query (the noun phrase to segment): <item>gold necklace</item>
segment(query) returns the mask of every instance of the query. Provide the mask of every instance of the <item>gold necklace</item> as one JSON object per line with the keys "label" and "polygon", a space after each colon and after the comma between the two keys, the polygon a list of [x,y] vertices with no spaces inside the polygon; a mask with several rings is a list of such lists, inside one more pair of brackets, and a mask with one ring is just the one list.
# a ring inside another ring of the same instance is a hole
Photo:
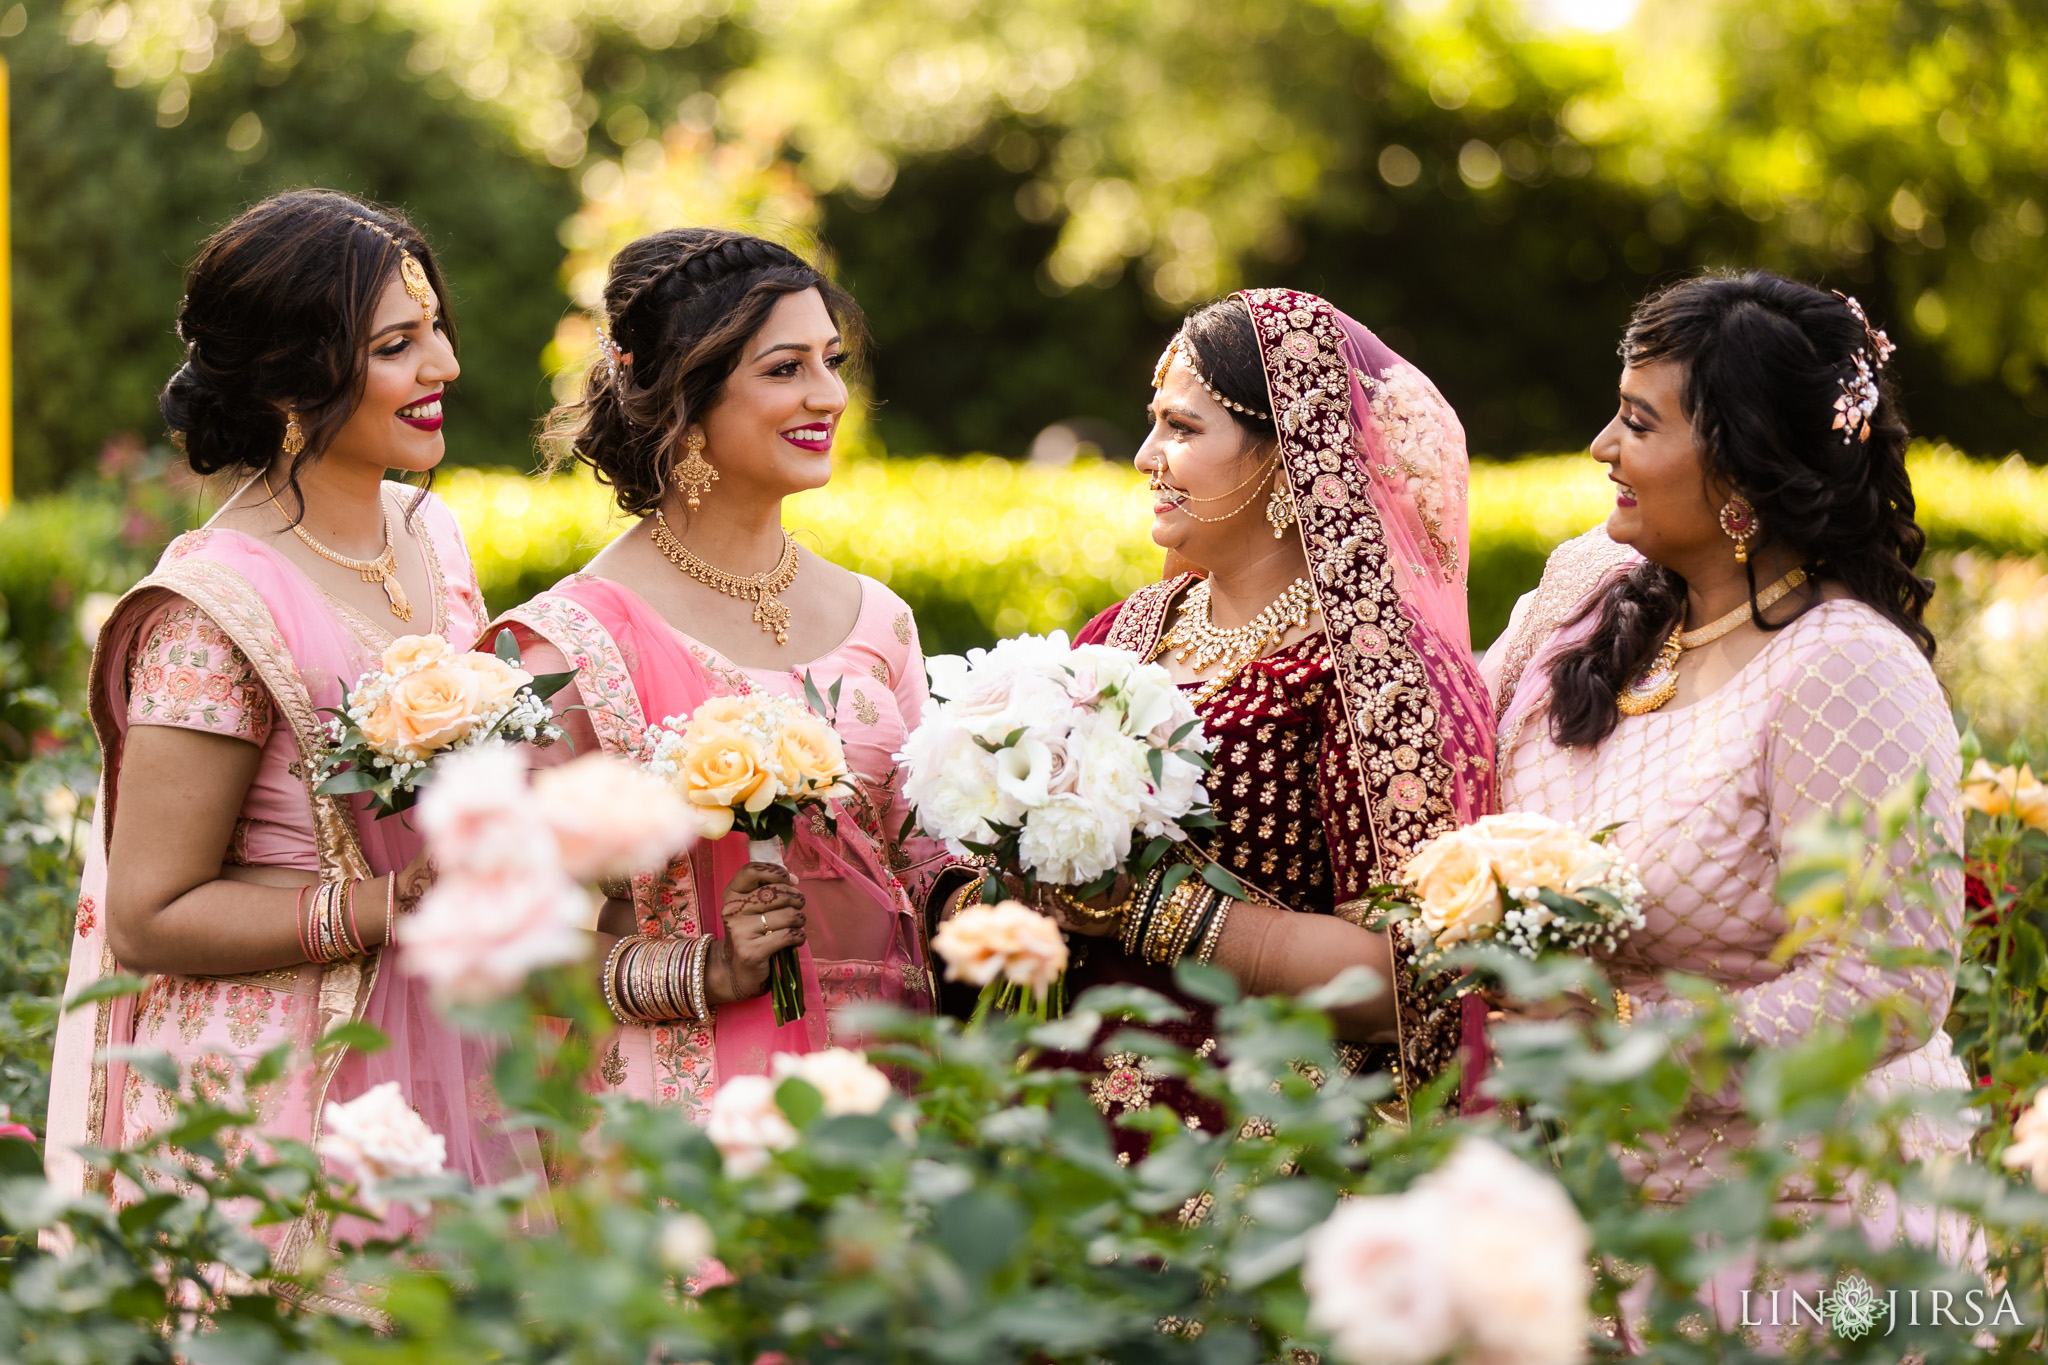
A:
{"label": "gold necklace", "polygon": [[734,598],[754,601],[753,619],[766,632],[774,633],[778,644],[787,644],[790,609],[777,599],[797,577],[798,559],[794,540],[784,531],[782,556],[775,568],[759,576],[732,575],[707,563],[683,546],[670,530],[661,511],[656,511],[651,535],[656,548],[684,574]]}
{"label": "gold necklace", "polygon": [[[335,564],[358,573],[362,581],[381,585],[387,597],[392,614],[402,622],[411,622],[414,610],[398,578],[395,548],[390,511],[387,505],[384,510],[382,553],[374,559],[358,560],[343,556],[322,544],[306,531],[301,523],[293,523],[289,529],[312,551]],[[272,503],[277,502],[265,473],[263,483]]]}
{"label": "gold necklace", "polygon": [[1198,705],[1223,689],[1246,664],[1283,636],[1289,628],[1305,626],[1316,605],[1309,579],[1297,578],[1275,600],[1243,627],[1217,628],[1210,619],[1211,582],[1204,578],[1189,591],[1174,627],[1162,639],[1153,657],[1171,650],[1177,663],[1191,663],[1195,672],[1203,672],[1219,660],[1228,660],[1226,667],[1197,691],[1194,700]]}
{"label": "gold necklace", "polygon": [[[1677,663],[1682,653],[1716,641],[1752,619],[1755,613],[1750,602],[1746,602],[1705,626],[1690,632],[1674,628],[1645,672],[1617,693],[1617,708],[1625,715],[1634,716],[1652,713],[1670,702],[1677,692]],[[1804,568],[1795,568],[1756,596],[1755,609],[1767,609],[1807,580]]]}

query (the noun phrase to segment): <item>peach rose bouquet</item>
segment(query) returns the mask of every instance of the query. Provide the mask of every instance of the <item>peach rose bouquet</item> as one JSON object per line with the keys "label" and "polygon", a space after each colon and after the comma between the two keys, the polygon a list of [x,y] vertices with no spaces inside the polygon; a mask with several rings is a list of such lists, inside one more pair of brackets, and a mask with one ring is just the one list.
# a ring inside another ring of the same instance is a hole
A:
{"label": "peach rose bouquet", "polygon": [[1643,924],[1644,889],[1636,870],[1606,847],[1612,827],[1591,834],[1537,813],[1510,813],[1487,816],[1426,843],[1409,861],[1398,884],[1380,889],[1376,899],[1398,917],[1413,961],[1427,967],[1457,944],[1494,941],[1532,959],[1547,951],[1585,953],[1609,950]]}
{"label": "peach rose bouquet", "polygon": [[343,707],[324,709],[331,746],[317,770],[317,791],[327,795],[368,794],[379,818],[410,808],[430,781],[441,756],[495,741],[518,741],[544,746],[562,738],[546,700],[568,683],[573,673],[534,676],[521,669],[518,644],[509,631],[500,633],[493,654],[458,651],[440,634],[402,636],[385,649],[377,666],[345,691]]}
{"label": "peach rose bouquet", "polygon": [[1019,901],[1006,900],[993,904],[972,904],[945,921],[932,937],[932,949],[946,963],[946,978],[983,987],[971,1023],[980,1023],[994,1006],[1042,1018],[1048,1017],[1070,957],[1062,931],[1055,922]]}
{"label": "peach rose bouquet", "polygon": [[[783,864],[782,848],[793,834],[797,819],[810,810],[832,826],[831,801],[854,793],[841,742],[833,726],[799,702],[773,694],[755,692],[707,699],[689,717],[671,716],[648,728],[639,745],[650,770],[668,782],[688,808],[700,838],[720,838],[736,829],[747,835],[751,860]],[[788,947],[771,960],[770,990],[778,1026],[802,1017],[805,1009],[796,950]],[[806,690],[821,707],[824,701],[806,678]]]}

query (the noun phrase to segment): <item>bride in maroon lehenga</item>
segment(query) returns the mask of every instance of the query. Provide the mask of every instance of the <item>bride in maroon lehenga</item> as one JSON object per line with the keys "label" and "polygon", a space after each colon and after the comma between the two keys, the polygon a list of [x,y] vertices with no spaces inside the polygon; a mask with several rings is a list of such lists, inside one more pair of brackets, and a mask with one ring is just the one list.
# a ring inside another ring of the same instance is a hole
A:
{"label": "bride in maroon lehenga", "polygon": [[[1227,900],[1192,878],[1179,901],[1120,886],[1131,908],[1110,918],[1068,904],[1059,914],[1078,939],[1069,996],[1098,984],[1137,983],[1172,997],[1189,1017],[1155,1030],[1196,1051],[1214,1050],[1211,1009],[1175,989],[1172,962],[1198,956],[1228,971],[1247,992],[1300,992],[1362,965],[1394,989],[1332,1013],[1348,1069],[1389,1071],[1403,1098],[1454,1060],[1462,1043],[1483,1050],[1481,1002],[1441,1000],[1396,955],[1367,912],[1366,889],[1391,880],[1421,843],[1493,807],[1491,706],[1471,656],[1465,599],[1467,458],[1460,423],[1428,379],[1323,299],[1287,290],[1250,290],[1195,311],[1159,362],[1152,430],[1135,460],[1155,486],[1153,539],[1193,568],[1134,594],[1088,623],[1078,641],[1119,646],[1164,664],[1193,695],[1215,749],[1207,789],[1221,825],[1195,844],[1243,882],[1248,899]],[[1212,1131],[1221,1118],[1176,1080],[1149,1072],[1135,1055],[1064,1060],[1096,1074],[1091,1092],[1107,1116],[1161,1102]],[[1191,936],[1163,931],[1175,916],[1221,929]],[[1156,932],[1118,937],[1119,927],[1150,912]],[[1119,1132],[1125,1148],[1141,1147],[1140,1135]]]}

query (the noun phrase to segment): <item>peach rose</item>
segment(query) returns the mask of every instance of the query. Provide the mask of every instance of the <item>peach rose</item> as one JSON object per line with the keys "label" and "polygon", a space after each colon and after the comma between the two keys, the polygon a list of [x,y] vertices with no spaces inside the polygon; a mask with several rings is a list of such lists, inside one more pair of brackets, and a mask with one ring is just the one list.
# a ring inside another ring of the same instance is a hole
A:
{"label": "peach rose", "polygon": [[979,905],[968,907],[943,924],[932,940],[932,947],[947,963],[947,978],[985,987],[1000,974],[1017,986],[1041,992],[1050,987],[1068,967],[1068,952],[1064,938],[1055,922],[1017,901],[1007,900],[993,906]]}
{"label": "peach rose", "polygon": [[409,761],[418,761],[467,737],[479,720],[480,675],[469,669],[449,664],[435,664],[400,678],[387,687],[384,707],[371,718],[373,724],[379,722],[382,711],[389,711],[389,744],[375,744],[380,752]]}
{"label": "peach rose", "polygon": [[828,788],[846,774],[847,768],[842,745],[836,733],[828,724],[813,716],[786,723],[777,735],[776,758],[783,784],[791,788],[808,787],[816,789]]}
{"label": "peach rose", "polygon": [[[1600,846],[1574,829],[1557,822],[1535,817],[1541,824],[1512,827],[1509,833],[1483,819],[1473,830],[1489,844],[1494,868],[1500,881],[1511,888],[1547,888],[1568,895],[1596,882],[1605,872],[1609,863]],[[1503,821],[1512,818],[1528,821],[1531,817],[1493,817]]]}
{"label": "peach rose", "polygon": [[1410,861],[1405,872],[1420,901],[1421,921],[1441,947],[1473,938],[1479,929],[1499,922],[1503,909],[1488,844],[1469,827],[1447,833],[1425,845]]}
{"label": "peach rose", "polygon": [[557,838],[565,871],[577,879],[627,875],[658,869],[690,846],[696,825],[689,810],[668,784],[644,768],[604,754],[592,753],[538,773],[532,784],[538,813]]}
{"label": "peach rose", "polygon": [[751,812],[761,811],[780,794],[780,788],[757,739],[736,725],[693,723],[677,760],[678,782],[686,801],[707,811],[724,810],[728,829],[732,808],[743,805]]}
{"label": "peach rose", "polygon": [[381,666],[386,673],[394,673],[413,667],[441,663],[451,655],[452,649],[446,639],[436,634],[410,635],[397,638],[385,649],[381,657]]}
{"label": "peach rose", "polygon": [[466,669],[476,675],[478,686],[478,708],[481,714],[489,714],[510,706],[519,689],[532,682],[532,675],[508,664],[494,655],[480,652],[470,652],[455,656],[450,666]]}

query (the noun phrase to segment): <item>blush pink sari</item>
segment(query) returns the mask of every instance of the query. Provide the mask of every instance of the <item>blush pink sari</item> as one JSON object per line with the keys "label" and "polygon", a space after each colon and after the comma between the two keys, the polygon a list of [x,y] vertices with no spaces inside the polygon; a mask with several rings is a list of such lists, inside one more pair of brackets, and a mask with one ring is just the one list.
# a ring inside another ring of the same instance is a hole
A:
{"label": "blush pink sari", "polygon": [[[852,1040],[832,1016],[837,1004],[864,1000],[929,1011],[932,994],[918,915],[875,843],[851,816],[841,816],[836,834],[820,823],[801,826],[785,857],[805,897],[808,942],[799,952],[807,1011],[803,1019],[777,1027],[768,996],[716,1007],[714,1021],[619,1027],[602,1057],[595,1083],[608,1091],[697,1113],[726,1076],[765,1073],[776,1052],[804,1053]],[[692,711],[707,698],[753,691],[757,684],[682,636],[639,596],[615,581],[577,574],[500,619],[520,636],[522,649],[553,646],[576,674],[575,688],[603,751],[637,759],[647,724]],[[639,933],[723,937],[719,908],[725,886],[747,859],[747,839],[737,832],[699,846],[661,872],[636,877],[631,888]],[[553,667],[542,653],[531,658],[537,668]]]}
{"label": "blush pink sari", "polygon": [[[137,1146],[171,1118],[173,1097],[104,1050],[129,1045],[167,1052],[179,1068],[184,1093],[223,1094],[238,1088],[237,1072],[281,1043],[293,1044],[298,1058],[281,1083],[257,1097],[262,1127],[227,1139],[237,1155],[271,1138],[317,1143],[326,1102],[348,1100],[385,1081],[398,1081],[411,1107],[447,1142],[447,1168],[485,1185],[540,1168],[532,1135],[500,1131],[488,1080],[493,1051],[445,1024],[429,1005],[424,984],[372,951],[365,959],[225,976],[157,975],[142,992],[73,1011],[62,1019],[56,1040],[46,1162],[51,1181],[72,1192],[104,1187],[76,1148]],[[315,795],[308,775],[326,742],[318,709],[339,705],[345,687],[371,666],[384,641],[267,544],[235,530],[202,529],[174,540],[153,572],[124,597],[97,638],[89,699],[105,760],[83,880],[66,995],[120,970],[107,940],[104,916],[108,852],[129,715],[127,662],[139,636],[166,606],[181,598],[202,610],[245,656],[273,703],[279,722],[242,815],[273,834],[247,861],[304,869],[324,880],[377,877],[406,867],[422,844],[404,817],[374,820],[361,801]],[[438,581],[432,627],[463,648],[475,640],[481,603],[458,530],[446,507],[431,497],[417,511],[430,576]],[[379,1225],[356,1220],[328,1229],[309,1217],[263,1233],[280,1268],[291,1269],[322,1236],[349,1242],[399,1233],[415,1220],[399,1206]],[[379,1053],[337,1047],[315,1058],[313,1044],[340,1025],[368,1023],[391,1040]]]}

